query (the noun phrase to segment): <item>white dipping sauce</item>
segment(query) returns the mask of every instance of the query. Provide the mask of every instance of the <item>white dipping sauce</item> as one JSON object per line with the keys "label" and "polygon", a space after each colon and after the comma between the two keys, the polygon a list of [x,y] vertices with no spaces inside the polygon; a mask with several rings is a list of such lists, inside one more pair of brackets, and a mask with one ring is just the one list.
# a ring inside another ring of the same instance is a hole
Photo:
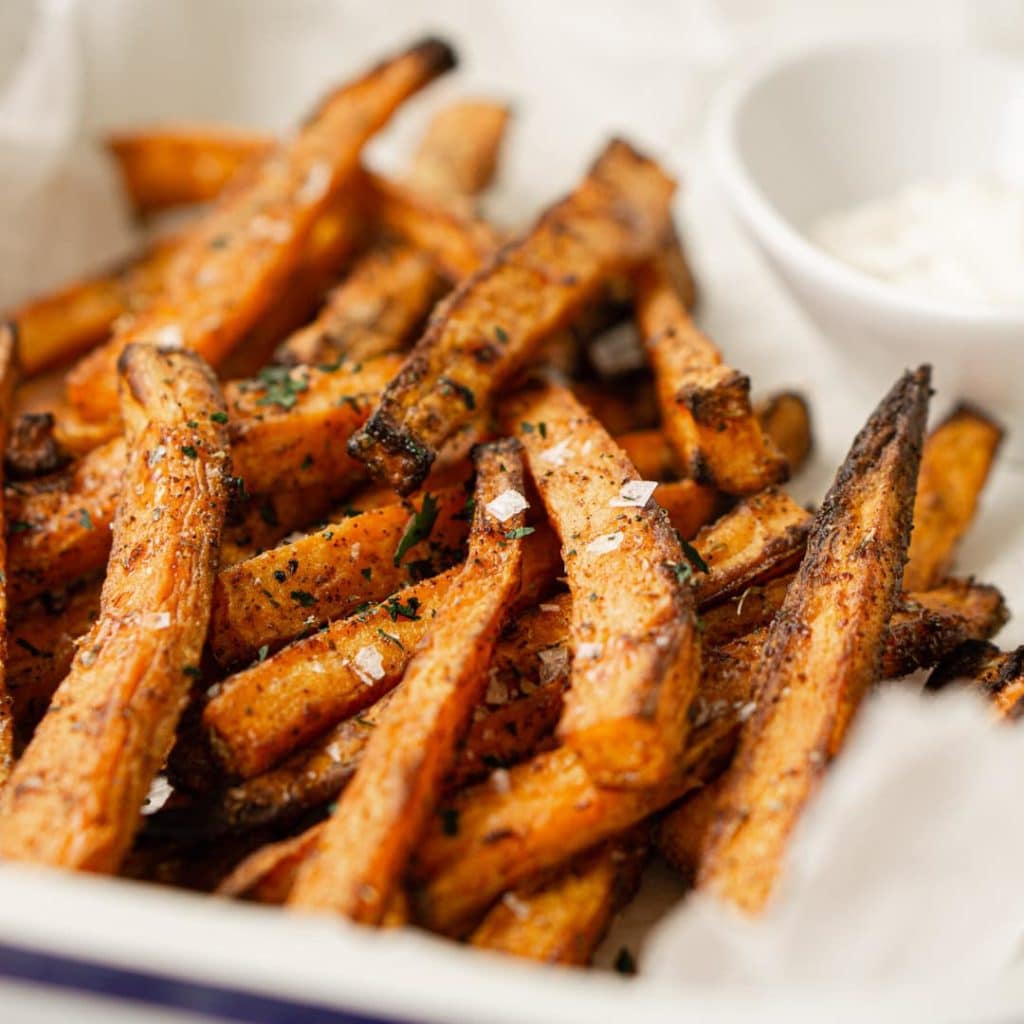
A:
{"label": "white dipping sauce", "polygon": [[1024,309],[1024,189],[991,176],[974,178],[912,184],[895,195],[824,216],[809,229],[810,237],[836,258],[910,294],[957,305]]}

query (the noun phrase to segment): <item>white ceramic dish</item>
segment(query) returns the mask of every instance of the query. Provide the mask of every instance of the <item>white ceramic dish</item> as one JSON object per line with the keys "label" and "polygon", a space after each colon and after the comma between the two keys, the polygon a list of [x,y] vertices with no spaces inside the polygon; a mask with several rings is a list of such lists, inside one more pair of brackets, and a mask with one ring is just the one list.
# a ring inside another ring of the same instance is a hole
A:
{"label": "white ceramic dish", "polygon": [[930,361],[940,392],[980,402],[1001,417],[1024,444],[1024,400],[1018,383],[1024,370],[1024,313],[965,309],[913,297],[840,262],[810,241],[804,232],[821,215],[895,193],[906,184],[921,179],[943,179],[992,171],[1014,182],[1024,182],[1024,68],[1000,57],[964,48],[889,39],[840,43],[774,58],[737,79],[720,97],[712,118],[711,134],[714,165],[735,213],[799,302],[829,340],[846,352],[851,364],[881,383],[906,366]]}

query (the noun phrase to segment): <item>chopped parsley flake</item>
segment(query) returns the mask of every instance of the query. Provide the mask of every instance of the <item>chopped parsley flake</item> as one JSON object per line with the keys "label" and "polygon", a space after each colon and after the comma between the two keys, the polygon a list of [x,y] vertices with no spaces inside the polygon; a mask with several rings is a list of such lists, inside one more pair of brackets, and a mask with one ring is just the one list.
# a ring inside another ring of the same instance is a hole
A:
{"label": "chopped parsley flake", "polygon": [[198,455],[196,448],[191,445],[186,445],[181,448],[182,453],[187,457],[191,459],[196,459]]}
{"label": "chopped parsley flake", "polygon": [[308,383],[303,377],[295,375],[290,367],[270,366],[262,369],[259,373],[259,381],[267,393],[257,401],[259,405],[276,405],[286,410],[290,409],[296,404],[297,396],[308,389]]}
{"label": "chopped parsley flake", "polygon": [[377,628],[377,633],[385,640],[396,646],[401,650],[405,650],[404,646],[399,638],[387,632],[381,628]]}
{"label": "chopped parsley flake", "polygon": [[229,418],[226,412],[220,411],[216,411],[210,415],[210,419],[214,422],[220,424],[227,424]]}
{"label": "chopped parsley flake", "polygon": [[420,606],[419,598],[413,597],[409,599],[408,603],[404,604],[394,597],[389,600],[385,606],[388,613],[392,621],[396,621],[401,616],[412,621],[417,621],[420,617],[418,613]]}
{"label": "chopped parsley flake", "polygon": [[506,532],[505,537],[509,540],[515,540],[523,538],[535,532],[535,528],[527,526],[515,528]]}
{"label": "chopped parsley flake", "polygon": [[400,565],[403,557],[412,547],[428,538],[435,524],[438,513],[438,504],[433,495],[425,494],[420,510],[412,518],[395,551],[393,562],[396,568]]}
{"label": "chopped parsley flake", "polygon": [[79,524],[85,529],[90,530],[94,528],[94,525],[90,515],[87,509],[81,508],[79,514]]}
{"label": "chopped parsley flake", "polygon": [[269,645],[264,644],[258,649],[257,656],[257,663],[261,663],[265,661],[269,652]]}

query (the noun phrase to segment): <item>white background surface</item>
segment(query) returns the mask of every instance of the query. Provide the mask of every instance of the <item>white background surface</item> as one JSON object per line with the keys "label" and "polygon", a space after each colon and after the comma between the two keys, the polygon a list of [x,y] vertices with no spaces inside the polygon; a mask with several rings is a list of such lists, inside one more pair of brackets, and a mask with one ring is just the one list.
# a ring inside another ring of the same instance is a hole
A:
{"label": "white background surface", "polygon": [[[889,382],[879,379],[863,390],[780,291],[724,210],[702,154],[707,103],[722,80],[770,48],[853,31],[880,30],[997,42],[1012,49],[1024,35],[1024,14],[1019,3],[917,2],[775,3],[741,0],[609,4],[520,0],[350,3],[310,0],[91,0],[2,0],[0,15],[0,307],[131,246],[130,230],[92,140],[104,128],[163,119],[203,119],[280,130],[295,122],[325,87],[429,29],[454,39],[464,60],[461,71],[405,111],[373,152],[382,164],[396,166],[428,110],[453,95],[471,92],[508,97],[517,116],[492,210],[512,224],[569,187],[611,131],[622,133],[666,162],[684,182],[679,207],[703,296],[701,321],[732,362],[750,373],[759,391],[795,386],[812,397],[819,445],[814,465],[792,489],[798,497],[817,501],[856,429]],[[234,908],[199,906],[128,886],[105,888],[86,880],[28,882],[0,871],[0,936],[24,935],[37,896],[54,909],[32,923],[35,940],[197,970],[200,965],[257,983],[338,997],[355,992],[375,1006],[394,998],[427,1012],[437,1000],[415,998],[416,986],[445,978],[453,987],[447,1019],[467,1019],[620,1020],[627,1004],[636,1019],[707,1019],[711,1009],[750,1009],[750,996],[727,988],[667,995],[654,985],[624,1003],[616,981],[550,979],[518,965],[479,965],[432,942],[398,957],[405,996],[372,975],[363,939],[260,913],[235,917]],[[962,550],[961,565],[1004,589],[1011,607],[1024,607],[1023,474],[1003,465],[988,492],[978,526]],[[635,939],[675,885],[664,874],[631,909],[607,949]],[[19,78],[18,61],[33,40],[32,10],[42,11],[48,73]],[[784,1010],[790,1021],[802,1019],[798,995],[784,991],[760,1011]],[[33,114],[14,118],[1,96],[17,87]],[[1024,641],[1024,628],[1012,622],[1000,640],[1006,645]],[[173,927],[151,915],[176,913],[178,902],[189,909]],[[28,1004],[7,1002],[0,1017],[15,1020]]]}

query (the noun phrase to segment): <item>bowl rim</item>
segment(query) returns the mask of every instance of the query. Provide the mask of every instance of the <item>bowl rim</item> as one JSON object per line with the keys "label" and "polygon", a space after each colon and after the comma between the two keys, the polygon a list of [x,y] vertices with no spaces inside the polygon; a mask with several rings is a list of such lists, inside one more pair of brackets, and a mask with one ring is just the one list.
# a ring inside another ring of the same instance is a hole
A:
{"label": "bowl rim", "polygon": [[1003,68],[1024,81],[1022,66],[1004,55],[977,47],[949,41],[921,39],[893,34],[871,34],[786,48],[761,58],[722,85],[713,101],[709,121],[709,146],[712,166],[733,208],[759,244],[776,248],[784,259],[805,276],[855,302],[874,307],[888,316],[940,321],[946,326],[979,327],[1001,330],[1024,329],[1024,309],[1019,311],[943,302],[914,295],[843,262],[807,238],[788,221],[767,198],[739,154],[737,121],[744,106],[759,89],[781,72],[822,57],[869,50],[888,51],[894,56],[912,51],[929,54],[947,64],[950,59],[978,61]]}

